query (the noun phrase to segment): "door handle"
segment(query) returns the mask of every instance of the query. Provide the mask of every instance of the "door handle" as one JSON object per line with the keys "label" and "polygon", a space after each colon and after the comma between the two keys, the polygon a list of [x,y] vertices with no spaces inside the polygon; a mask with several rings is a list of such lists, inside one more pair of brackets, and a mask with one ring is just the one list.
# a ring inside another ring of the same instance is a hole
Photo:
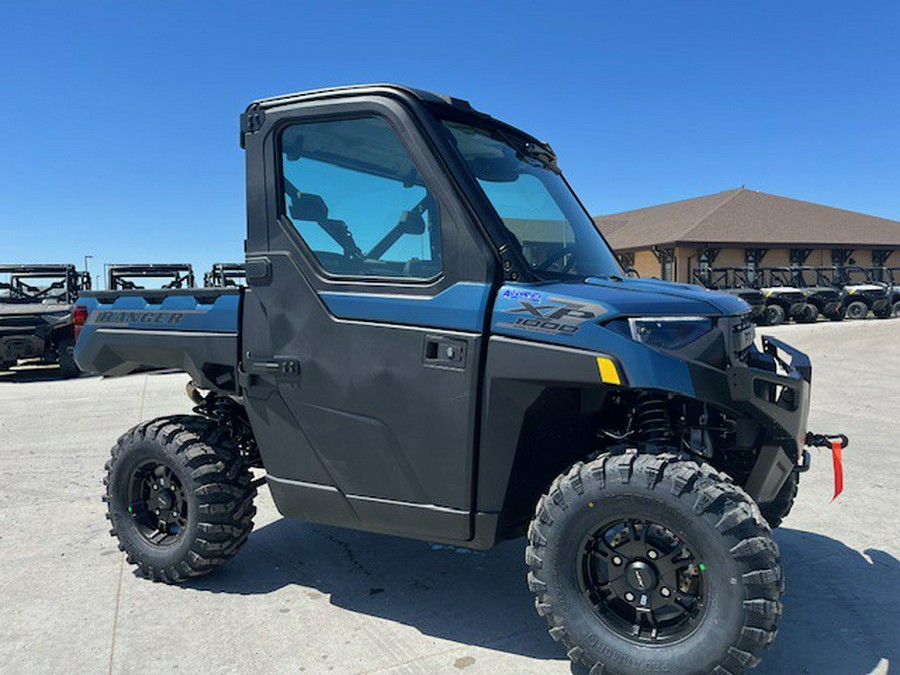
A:
{"label": "door handle", "polygon": [[273,375],[288,378],[300,377],[301,369],[299,359],[291,357],[273,357],[257,359],[248,358],[242,363],[244,372],[251,375]]}
{"label": "door handle", "polygon": [[462,370],[466,369],[468,343],[464,340],[442,336],[426,335],[424,342],[423,364],[427,366],[433,366],[448,367]]}

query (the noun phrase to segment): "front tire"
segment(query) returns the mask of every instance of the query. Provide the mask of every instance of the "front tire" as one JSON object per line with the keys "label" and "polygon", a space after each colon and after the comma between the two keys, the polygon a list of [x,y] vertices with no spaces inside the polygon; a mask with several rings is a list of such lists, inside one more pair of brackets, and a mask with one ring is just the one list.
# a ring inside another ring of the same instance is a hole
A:
{"label": "front tire", "polygon": [[856,300],[850,303],[847,307],[846,314],[846,318],[853,320],[860,320],[867,317],[869,310],[868,305],[864,302]]}
{"label": "front tire", "polygon": [[621,455],[603,455],[588,463],[577,463],[567,473],[558,477],[540,500],[529,529],[526,557],[529,587],[535,595],[537,612],[546,618],[552,638],[563,643],[571,660],[586,665],[591,675],[660,672],[700,673],[725,672],[735,675],[759,663],[761,653],[773,640],[781,613],[782,577],[778,549],[753,499],[710,466],[669,454],[645,455],[632,452]]}
{"label": "front tire", "polygon": [[208,573],[234,556],[245,542],[253,527],[255,489],[251,484],[252,478],[235,442],[213,421],[194,414],[160,418],[137,426],[119,439],[106,466],[104,501],[108,503],[107,517],[112,523],[111,534],[119,539],[119,546],[140,575],[153,580],[174,583]]}
{"label": "front tire", "polygon": [[778,528],[789,514],[792,508],[798,493],[799,483],[799,472],[792,471],[772,502],[760,504],[760,510],[772,530]]}
{"label": "front tire", "polygon": [[781,305],[775,304],[768,304],[764,310],[763,319],[765,325],[772,326],[776,326],[784,323],[786,316],[785,310]]}

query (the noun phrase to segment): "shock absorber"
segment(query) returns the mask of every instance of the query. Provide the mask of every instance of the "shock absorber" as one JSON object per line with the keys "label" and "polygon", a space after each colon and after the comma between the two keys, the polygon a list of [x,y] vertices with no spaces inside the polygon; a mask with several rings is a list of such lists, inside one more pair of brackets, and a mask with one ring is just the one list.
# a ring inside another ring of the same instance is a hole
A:
{"label": "shock absorber", "polygon": [[660,446],[674,446],[675,433],[672,428],[667,401],[664,396],[647,392],[641,392],[636,402],[634,415],[635,429],[638,438],[646,444]]}

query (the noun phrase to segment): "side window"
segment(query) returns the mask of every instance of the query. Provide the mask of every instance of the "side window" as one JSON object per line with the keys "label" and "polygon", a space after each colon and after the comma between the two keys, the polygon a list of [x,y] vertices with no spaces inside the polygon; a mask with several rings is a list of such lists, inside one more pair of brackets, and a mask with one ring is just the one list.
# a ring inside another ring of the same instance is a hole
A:
{"label": "side window", "polygon": [[281,142],[285,213],[324,269],[331,273],[344,276],[396,277],[430,279],[441,272],[440,221],[437,204],[400,140],[386,121],[376,117],[358,118],[293,124],[283,129]]}

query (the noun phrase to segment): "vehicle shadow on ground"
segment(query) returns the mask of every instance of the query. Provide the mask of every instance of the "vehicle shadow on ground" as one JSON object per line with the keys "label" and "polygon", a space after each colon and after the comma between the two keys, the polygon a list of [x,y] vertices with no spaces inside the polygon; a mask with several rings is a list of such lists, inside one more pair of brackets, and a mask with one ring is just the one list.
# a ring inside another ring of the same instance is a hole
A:
{"label": "vehicle shadow on ground", "polygon": [[779,545],[787,583],[783,617],[779,625],[779,633],[758,671],[762,673],[871,673],[883,659],[896,668],[900,661],[900,560],[884,551],[867,547],[862,554],[829,537],[803,531],[784,528],[776,531],[775,538]]}
{"label": "vehicle shadow on ground", "polygon": [[[44,382],[58,381],[74,379],[63,375],[58,365],[34,365],[18,366],[11,370],[0,370],[0,383],[21,383]],[[78,377],[94,377],[94,375],[88,374],[82,374]]]}
{"label": "vehicle shadow on ground", "polygon": [[[242,552],[224,568],[182,587],[194,591],[257,595],[292,586],[307,598],[319,597],[340,608],[410,625],[426,635],[540,659],[565,661],[564,650],[547,635],[544,620],[535,614],[532,597],[525,585],[524,540],[507,542],[486,553],[281,519],[254,532]],[[899,663],[897,608],[900,604],[900,562],[888,553],[869,548],[864,555],[829,537],[785,528],[776,533],[787,577],[788,591],[778,637],[757,673],[811,672],[870,673],[882,659]]]}

